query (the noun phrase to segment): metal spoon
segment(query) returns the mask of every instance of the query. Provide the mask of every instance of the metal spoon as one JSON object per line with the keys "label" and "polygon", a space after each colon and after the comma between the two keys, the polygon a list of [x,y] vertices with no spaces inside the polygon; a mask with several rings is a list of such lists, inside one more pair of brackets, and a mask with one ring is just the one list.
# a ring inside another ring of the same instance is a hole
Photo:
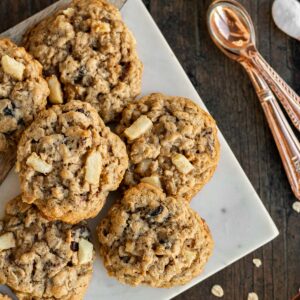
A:
{"label": "metal spoon", "polygon": [[245,9],[237,2],[233,0],[219,0],[212,3],[208,11],[208,26],[210,34],[215,43],[222,51],[226,50],[226,54],[236,61],[245,60],[254,66],[261,74],[267,82],[282,104],[290,118],[296,128],[300,131],[300,98],[284,81],[268,63],[264,59],[259,53],[256,48],[255,33],[253,24],[251,18]]}
{"label": "metal spoon", "polygon": [[[262,68],[258,67],[256,61],[262,59],[255,47],[255,35],[254,28],[249,15],[240,4],[232,0],[223,1],[218,0],[211,5],[208,11],[208,27],[212,38],[216,44],[228,57],[239,62],[246,70],[251,80],[259,98],[278,149],[288,178],[293,192],[299,201],[300,199],[300,144],[284,115],[275,97],[264,78],[270,83],[276,79],[267,79],[271,67],[267,67],[268,71],[262,71]],[[273,84],[273,90],[276,90],[276,94],[286,97],[286,94],[293,93],[297,101],[291,100],[295,105],[290,105],[291,109],[290,114],[293,114],[294,124],[299,125],[299,110],[294,110],[294,107],[299,108],[298,97],[289,87],[287,87],[281,79],[280,84]],[[278,92],[279,86],[283,89],[280,93]],[[284,100],[289,104],[289,100]],[[254,60],[253,57],[259,57]]]}

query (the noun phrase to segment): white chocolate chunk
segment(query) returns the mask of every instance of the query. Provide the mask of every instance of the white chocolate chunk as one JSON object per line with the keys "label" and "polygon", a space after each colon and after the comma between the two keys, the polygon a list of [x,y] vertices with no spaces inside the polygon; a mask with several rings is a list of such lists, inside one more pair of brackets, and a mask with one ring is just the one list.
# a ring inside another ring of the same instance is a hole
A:
{"label": "white chocolate chunk", "polygon": [[219,285],[214,285],[211,290],[211,293],[215,296],[220,298],[224,296],[224,292],[222,287]]}
{"label": "white chocolate chunk", "polygon": [[140,182],[147,183],[154,186],[158,188],[161,188],[161,184],[160,179],[158,175],[152,175],[154,176],[146,177],[142,178]]}
{"label": "white chocolate chunk", "polygon": [[70,7],[62,11],[63,14],[67,16],[72,16],[74,13],[74,8],[70,8]]}
{"label": "white chocolate chunk", "polygon": [[89,184],[98,185],[99,185],[100,176],[102,171],[102,157],[100,153],[96,151],[92,152],[91,152],[87,158],[85,168],[86,166],[85,175],[85,179]]}
{"label": "white chocolate chunk", "polygon": [[62,90],[61,85],[56,76],[55,75],[51,75],[53,76],[47,78],[47,80],[50,91],[49,99],[51,103],[56,104],[62,104],[63,102],[63,94]]}
{"label": "white chocolate chunk", "polygon": [[25,66],[21,63],[7,55],[4,55],[1,60],[2,67],[4,72],[16,79],[21,81],[22,79],[23,81],[23,76],[25,68]]}
{"label": "white chocolate chunk", "polygon": [[258,295],[256,293],[252,292],[248,294],[247,300],[259,300]]}
{"label": "white chocolate chunk", "polygon": [[195,259],[197,255],[196,254],[195,252],[191,251],[186,251],[186,258],[189,265],[191,265]]}
{"label": "white chocolate chunk", "polygon": [[36,171],[40,173],[47,174],[51,172],[53,168],[52,165],[49,164],[44,161],[34,152],[28,157],[28,158],[26,162],[27,165],[31,167]]}
{"label": "white chocolate chunk", "polygon": [[253,263],[258,269],[262,264],[262,263],[260,259],[256,258],[253,259]]}
{"label": "white chocolate chunk", "polygon": [[152,122],[147,116],[143,115],[142,115],[128,128],[124,131],[124,134],[131,140],[137,139],[138,138],[144,134],[149,130],[152,128],[153,124]]}
{"label": "white chocolate chunk", "polygon": [[175,154],[172,158],[172,162],[181,173],[186,174],[187,174],[195,168],[193,166],[185,156],[181,154]]}
{"label": "white chocolate chunk", "polygon": [[85,264],[90,262],[93,258],[93,244],[88,241],[84,239],[81,239],[79,242],[78,256],[79,264]]}
{"label": "white chocolate chunk", "polygon": [[16,246],[16,242],[13,233],[9,232],[0,236],[0,252],[4,250],[11,249],[9,248],[14,248]]}

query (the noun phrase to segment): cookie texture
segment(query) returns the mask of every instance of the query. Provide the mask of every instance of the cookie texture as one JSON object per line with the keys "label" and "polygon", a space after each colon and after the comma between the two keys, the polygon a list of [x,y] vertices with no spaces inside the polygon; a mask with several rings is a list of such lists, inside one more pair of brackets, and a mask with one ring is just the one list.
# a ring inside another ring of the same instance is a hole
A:
{"label": "cookie texture", "polygon": [[42,76],[42,67],[39,62],[32,58],[32,56],[25,51],[25,49],[17,46],[8,39],[0,39],[0,152],[4,152],[11,146],[15,144],[23,130],[31,123],[38,112],[45,108],[49,91],[47,83]]}
{"label": "cookie texture", "polygon": [[185,284],[200,273],[212,253],[213,241],[206,223],[189,206],[188,202],[180,198],[168,197],[160,190],[151,185],[142,183],[128,190],[123,198],[111,208],[106,218],[103,219],[97,229],[100,246],[100,252],[109,275],[116,277],[120,282],[136,286],[140,284],[145,284],[154,287],[170,287]]}
{"label": "cookie texture", "polygon": [[60,220],[71,223],[76,223],[82,220],[96,216],[102,207],[109,191],[117,190],[128,166],[128,158],[125,145],[118,136],[113,133],[105,125],[94,108],[90,104],[79,101],[73,101],[61,106],[57,105],[41,113],[37,118],[25,131],[19,143],[17,157],[17,172],[19,172],[23,201],[36,204],[48,218]]}
{"label": "cookie texture", "polygon": [[77,225],[70,225],[59,221],[51,222],[44,218],[36,207],[23,203],[20,196],[8,202],[6,210],[6,216],[0,222],[0,283],[5,284],[13,289],[19,300],[48,299],[78,300],[82,299],[87,288],[92,275],[92,266],[94,258],[94,253],[93,248],[89,249],[89,255],[90,261],[80,261],[79,246],[84,240],[89,245],[90,233],[84,222]]}
{"label": "cookie texture", "polygon": [[0,300],[12,300],[9,296],[0,294]]}
{"label": "cookie texture", "polygon": [[81,100],[91,103],[98,111],[104,122],[112,121],[119,115],[127,103],[137,96],[141,89],[142,65],[137,55],[135,39],[122,20],[121,15],[117,8],[103,0],[74,0],[69,7],[44,20],[28,33],[24,42],[26,47],[32,55],[43,64],[45,76],[55,75],[62,82],[64,96],[67,101],[74,100]]}
{"label": "cookie texture", "polygon": [[[130,104],[123,112],[120,124],[117,128],[117,132],[126,142],[130,163],[123,182],[125,186],[133,186],[144,180],[155,178],[156,185],[161,187],[167,195],[179,196],[189,200],[207,183],[214,173],[218,163],[220,154],[220,147],[217,135],[217,128],[214,120],[210,115],[189,99],[178,97],[173,97],[161,94],[152,94]],[[143,124],[136,126],[141,121],[150,124],[136,136],[131,134],[132,128],[136,131],[143,129]]]}

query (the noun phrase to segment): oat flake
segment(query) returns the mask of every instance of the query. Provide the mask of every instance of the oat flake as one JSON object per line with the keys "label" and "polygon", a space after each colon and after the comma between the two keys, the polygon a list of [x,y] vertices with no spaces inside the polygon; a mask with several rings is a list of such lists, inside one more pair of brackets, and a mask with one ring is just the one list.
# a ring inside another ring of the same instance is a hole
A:
{"label": "oat flake", "polygon": [[295,203],[294,201],[292,208],[298,213],[300,213],[300,201],[296,201]]}
{"label": "oat flake", "polygon": [[219,285],[214,285],[211,290],[211,293],[215,296],[220,298],[224,296],[224,292],[222,287]]}
{"label": "oat flake", "polygon": [[262,265],[262,261],[259,259],[258,258],[254,258],[253,260],[253,264],[258,268]]}
{"label": "oat flake", "polygon": [[259,300],[258,295],[256,293],[252,292],[248,294],[248,296],[247,300]]}

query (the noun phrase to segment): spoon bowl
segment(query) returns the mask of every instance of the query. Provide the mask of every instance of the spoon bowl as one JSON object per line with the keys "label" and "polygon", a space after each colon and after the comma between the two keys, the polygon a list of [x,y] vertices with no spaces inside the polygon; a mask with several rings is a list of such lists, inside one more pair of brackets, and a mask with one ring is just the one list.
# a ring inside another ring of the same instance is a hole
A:
{"label": "spoon bowl", "polygon": [[292,189],[296,197],[300,202],[300,144],[297,138],[293,132],[274,95],[271,90],[271,88],[280,101],[294,125],[300,132],[300,97],[296,94],[267,62],[263,58],[257,50],[256,46],[254,26],[250,16],[242,5],[233,0],[217,0],[210,5],[207,16],[209,32],[213,40],[222,52],[232,59],[238,62],[244,67],[252,82],[262,106],[277,146]]}
{"label": "spoon bowl", "polygon": [[207,17],[208,27],[210,35],[215,43],[226,55],[235,60],[237,60],[246,52],[249,47],[255,47],[255,30],[250,16],[244,8],[238,3],[232,0],[220,0],[212,3],[208,10]]}

